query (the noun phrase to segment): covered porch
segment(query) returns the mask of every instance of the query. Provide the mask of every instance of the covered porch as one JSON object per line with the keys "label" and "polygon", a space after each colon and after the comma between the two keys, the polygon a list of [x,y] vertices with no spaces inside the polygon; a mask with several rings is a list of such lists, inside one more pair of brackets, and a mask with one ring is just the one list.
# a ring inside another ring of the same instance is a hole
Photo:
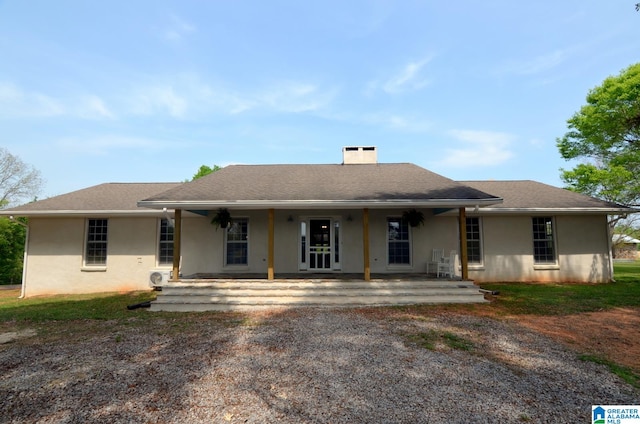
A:
{"label": "covered porch", "polygon": [[[446,249],[435,249],[441,242],[427,235],[432,246],[420,241],[434,228],[422,230],[408,228],[411,232],[422,231],[423,235],[405,239],[407,249],[413,257],[408,264],[395,265],[390,262],[390,249],[391,229],[386,235],[380,231],[382,225],[391,227],[388,216],[401,216],[402,209],[374,209],[364,208],[360,210],[348,209],[336,212],[313,211],[303,217],[299,213],[293,216],[288,209],[271,209],[250,212],[253,220],[260,222],[253,226],[252,251],[262,251],[262,255],[253,255],[251,267],[220,266],[213,272],[192,266],[190,259],[201,254],[201,248],[184,251],[183,209],[174,210],[173,255],[171,282],[179,282],[184,280],[220,278],[227,279],[251,279],[255,280],[298,279],[354,280],[391,279],[400,275],[407,279],[422,279],[439,277],[438,268],[433,266],[432,251]],[[448,246],[446,259],[451,248],[456,254],[456,276],[462,280],[468,280],[468,261],[466,231],[466,207],[455,208],[423,209],[430,214],[428,221],[444,211],[449,212],[446,225],[448,234],[441,241]],[[323,236],[329,241],[324,244],[314,244],[313,235]],[[314,225],[325,228],[326,234],[314,233]],[[250,238],[246,223],[249,219],[242,219],[245,223],[243,233],[246,239]],[[239,209],[232,212],[241,216],[248,211]],[[197,215],[207,216],[207,211],[198,211]],[[348,257],[350,264],[339,263]],[[205,231],[203,227],[198,227],[198,234]],[[295,221],[302,227],[296,231]],[[249,255],[245,247],[245,261]],[[385,268],[381,267],[381,261],[385,261]],[[193,209],[187,214],[193,217]],[[260,267],[264,272],[255,272]],[[288,258],[285,265],[282,258]],[[256,268],[257,263],[263,264]]]}

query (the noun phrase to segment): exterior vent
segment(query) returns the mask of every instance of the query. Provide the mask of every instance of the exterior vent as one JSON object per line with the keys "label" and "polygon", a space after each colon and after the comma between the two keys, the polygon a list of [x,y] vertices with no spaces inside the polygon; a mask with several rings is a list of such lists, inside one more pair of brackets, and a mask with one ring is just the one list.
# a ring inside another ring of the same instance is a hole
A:
{"label": "exterior vent", "polygon": [[377,164],[377,148],[372,146],[362,147],[364,146],[356,146],[352,147],[343,147],[343,164]]}
{"label": "exterior vent", "polygon": [[151,270],[149,273],[149,283],[151,287],[156,287],[168,283],[171,277],[172,271],[168,270]]}

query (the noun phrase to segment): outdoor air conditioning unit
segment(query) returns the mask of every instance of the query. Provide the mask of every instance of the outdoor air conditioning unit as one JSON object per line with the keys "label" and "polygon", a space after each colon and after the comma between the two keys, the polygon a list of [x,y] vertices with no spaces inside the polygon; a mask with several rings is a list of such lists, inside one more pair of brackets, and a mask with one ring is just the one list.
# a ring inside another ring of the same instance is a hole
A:
{"label": "outdoor air conditioning unit", "polygon": [[164,284],[168,283],[171,278],[172,270],[151,270],[149,273],[149,283],[151,287],[155,287]]}

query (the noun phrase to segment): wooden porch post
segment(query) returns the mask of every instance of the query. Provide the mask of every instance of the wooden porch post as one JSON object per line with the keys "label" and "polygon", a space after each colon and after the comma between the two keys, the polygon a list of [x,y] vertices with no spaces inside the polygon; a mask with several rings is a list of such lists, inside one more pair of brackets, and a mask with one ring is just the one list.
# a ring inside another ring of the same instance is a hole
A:
{"label": "wooden porch post", "polygon": [[268,214],[268,280],[274,280],[274,236],[274,209],[269,209]]}
{"label": "wooden porch post", "polygon": [[460,244],[461,271],[463,280],[468,280],[468,257],[467,244],[466,221],[466,211],[464,207],[460,207],[459,210],[459,222]]}
{"label": "wooden porch post", "polygon": [[177,282],[181,280],[179,275],[180,269],[181,247],[181,209],[176,209],[174,215],[174,222],[173,245],[173,262],[172,264],[173,268],[171,281]]}
{"label": "wooden porch post", "polygon": [[368,208],[363,208],[363,251],[364,273],[364,281],[370,281],[371,277],[370,266],[369,236],[369,212]]}

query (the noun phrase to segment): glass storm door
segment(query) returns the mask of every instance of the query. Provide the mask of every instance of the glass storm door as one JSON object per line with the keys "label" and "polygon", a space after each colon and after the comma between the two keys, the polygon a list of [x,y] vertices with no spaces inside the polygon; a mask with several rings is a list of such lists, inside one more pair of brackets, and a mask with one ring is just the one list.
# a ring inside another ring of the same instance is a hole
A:
{"label": "glass storm door", "polygon": [[314,270],[332,270],[331,260],[332,250],[331,223],[331,220],[327,219],[311,219],[309,223],[309,269]]}

